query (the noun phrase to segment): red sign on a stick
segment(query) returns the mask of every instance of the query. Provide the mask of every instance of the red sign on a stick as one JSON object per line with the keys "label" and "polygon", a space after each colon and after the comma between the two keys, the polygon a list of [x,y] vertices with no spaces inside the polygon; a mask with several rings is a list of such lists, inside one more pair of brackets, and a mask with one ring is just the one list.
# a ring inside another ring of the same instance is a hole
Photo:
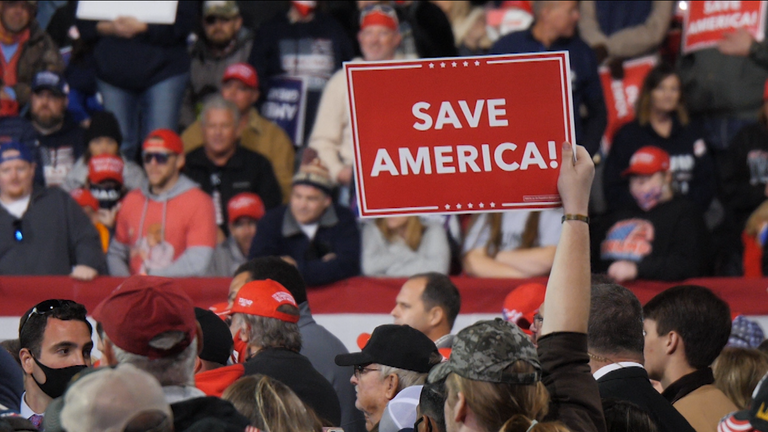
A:
{"label": "red sign on a stick", "polygon": [[684,17],[682,43],[682,50],[684,54],[694,51],[715,46],[725,33],[734,31],[742,28],[749,32],[757,41],[763,41],[765,34],[766,1],[690,1],[687,12]]}
{"label": "red sign on a stick", "polygon": [[656,64],[656,56],[649,56],[624,62],[623,63],[624,76],[622,80],[616,80],[611,76],[610,69],[606,66],[600,67],[599,73],[608,115],[608,123],[603,138],[602,149],[605,154],[609,153],[614,135],[621,127],[635,118],[635,104],[641,92],[644,79],[648,73]]}
{"label": "red sign on a stick", "polygon": [[358,200],[362,217],[381,217],[407,214],[496,212],[517,209],[541,209],[561,206],[557,186],[562,141],[574,142],[574,127],[567,52],[386,62],[345,63],[353,134]]}

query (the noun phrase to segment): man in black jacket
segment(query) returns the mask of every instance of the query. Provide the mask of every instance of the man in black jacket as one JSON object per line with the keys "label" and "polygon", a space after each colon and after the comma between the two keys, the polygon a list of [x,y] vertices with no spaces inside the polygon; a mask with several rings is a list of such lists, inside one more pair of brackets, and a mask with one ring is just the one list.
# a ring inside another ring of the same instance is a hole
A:
{"label": "man in black jacket", "polygon": [[588,331],[588,342],[591,370],[598,383],[601,399],[611,398],[628,401],[636,404],[648,412],[660,432],[690,432],[694,430],[685,419],[651,384],[647,373],[643,366],[643,350],[644,344],[642,306],[633,293],[626,288],[616,284],[602,284],[591,287],[591,306]]}
{"label": "man in black jacket", "polygon": [[84,131],[72,118],[67,111],[69,88],[62,75],[48,71],[41,71],[36,74],[32,80],[29,110],[29,118],[33,127],[38,132],[39,152],[46,186],[53,186],[62,184],[66,176],[85,150]]}
{"label": "man in black jacket", "polygon": [[232,197],[242,192],[251,192],[259,195],[267,210],[282,204],[282,195],[271,164],[265,157],[258,153],[246,149],[239,145],[238,127],[239,123],[239,110],[234,104],[217,95],[206,101],[201,114],[203,136],[205,140],[204,146],[192,151],[186,156],[185,174],[200,185],[203,190],[212,196],[216,210],[217,224],[226,235],[228,231],[227,224],[228,219],[226,205]]}
{"label": "man in black jacket", "polygon": [[31,149],[23,144],[15,142],[0,144],[0,275],[70,275],[76,279],[91,280],[99,273],[106,274],[106,263],[98,233],[90,220],[75,201],[65,192],[58,188],[33,187],[35,164]]}
{"label": "man in black jacket", "polygon": [[312,408],[321,420],[325,420],[336,426],[341,425],[341,412],[339,400],[331,383],[313,367],[309,359],[299,353],[302,346],[302,341],[298,323],[300,316],[299,308],[294,298],[287,289],[277,282],[269,279],[251,281],[242,286],[233,301],[231,311],[233,315],[232,328],[239,330],[240,338],[248,344],[249,351],[253,354],[244,364],[245,375],[262,374],[280,381],[287,386],[308,406]]}

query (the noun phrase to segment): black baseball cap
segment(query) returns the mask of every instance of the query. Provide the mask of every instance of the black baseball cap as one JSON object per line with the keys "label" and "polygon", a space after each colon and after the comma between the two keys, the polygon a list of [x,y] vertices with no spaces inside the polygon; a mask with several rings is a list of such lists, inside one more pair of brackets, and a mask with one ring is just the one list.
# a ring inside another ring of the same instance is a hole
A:
{"label": "black baseball cap", "polygon": [[387,324],[375,328],[367,344],[359,353],[342,354],[335,356],[335,363],[340,366],[349,366],[375,363],[406,370],[424,373],[428,373],[434,364],[430,362],[430,358],[439,354],[436,346],[424,333],[406,325]]}
{"label": "black baseball cap", "polygon": [[195,314],[197,321],[200,325],[203,335],[203,348],[199,355],[201,359],[217,363],[223,365],[227,365],[228,360],[232,353],[233,345],[233,340],[229,328],[225,322],[212,311],[195,307]]}

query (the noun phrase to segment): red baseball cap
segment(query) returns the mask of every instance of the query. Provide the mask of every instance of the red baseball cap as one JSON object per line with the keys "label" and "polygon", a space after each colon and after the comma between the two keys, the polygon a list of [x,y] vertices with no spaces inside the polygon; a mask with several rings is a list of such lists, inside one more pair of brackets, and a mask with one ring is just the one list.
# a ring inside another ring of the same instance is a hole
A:
{"label": "red baseball cap", "polygon": [[229,308],[228,302],[221,302],[223,303],[218,303],[211,306],[208,309],[214,313],[223,320],[224,320],[231,315],[231,311]]}
{"label": "red baseball cap", "polygon": [[183,143],[178,134],[169,129],[158,129],[151,132],[144,141],[142,149],[146,149],[152,147],[158,147],[163,148],[177,154],[183,154]]}
{"label": "red baseball cap", "polygon": [[234,301],[231,310],[231,314],[240,313],[278,319],[290,323],[296,323],[299,319],[298,315],[291,315],[277,310],[281,305],[289,305],[298,307],[293,297],[287,289],[277,282],[270,279],[247,282],[239,291]]}
{"label": "red baseball cap", "polygon": [[670,166],[670,161],[669,154],[661,148],[653,146],[646,146],[637,150],[631,157],[628,168],[622,172],[622,176],[639,175],[651,175],[663,171],[669,170]]}
{"label": "red baseball cap", "polygon": [[250,65],[246,63],[235,63],[226,68],[222,79],[222,83],[230,80],[235,79],[241,82],[245,85],[251,88],[258,88],[258,77],[255,69]]}
{"label": "red baseball cap", "polygon": [[360,25],[361,30],[372,25],[380,25],[388,28],[394,31],[398,31],[399,27],[399,22],[395,10],[391,7],[387,5],[373,5],[366,8],[361,12]]}
{"label": "red baseball cap", "polygon": [[88,178],[91,183],[96,184],[106,180],[113,180],[121,184],[124,182],[123,176],[124,162],[119,156],[105,154],[92,157],[89,162],[89,173]]}
{"label": "red baseball cap", "polygon": [[533,323],[535,315],[544,301],[546,286],[539,283],[529,283],[518,286],[514,289],[506,296],[503,304],[502,315],[505,320],[515,324],[526,333],[530,334],[529,326]]}
{"label": "red baseball cap", "polygon": [[[180,353],[190,345],[196,336],[197,326],[193,302],[181,288],[175,279],[159,277],[134,275],[128,278],[97,306],[93,313],[93,318],[101,324],[106,334],[115,345],[125,351],[153,359],[165,358]],[[154,343],[153,339],[162,334],[171,331],[181,332],[179,339],[169,347],[165,344],[161,345]]]}
{"label": "red baseball cap", "polygon": [[95,211],[99,211],[99,203],[91,193],[89,190],[81,188],[72,191],[70,194],[81,207],[90,207]]}
{"label": "red baseball cap", "polygon": [[234,223],[238,218],[246,216],[256,220],[261,219],[265,213],[265,208],[263,203],[259,196],[256,194],[248,192],[243,192],[230,199],[227,207],[229,223]]}

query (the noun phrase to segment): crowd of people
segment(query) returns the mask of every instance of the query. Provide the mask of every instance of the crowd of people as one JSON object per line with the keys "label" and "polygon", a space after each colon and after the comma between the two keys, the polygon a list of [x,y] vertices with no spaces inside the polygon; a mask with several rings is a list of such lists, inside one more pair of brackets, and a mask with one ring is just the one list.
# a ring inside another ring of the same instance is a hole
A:
{"label": "crowd of people", "polygon": [[[172,24],[149,24],[127,16],[98,21],[79,18],[77,2],[1,1],[0,10],[0,275],[67,275],[83,281],[107,274],[127,278],[92,311],[69,299],[49,299],[32,306],[20,319],[17,339],[2,342],[0,353],[0,430],[91,431],[315,431],[341,429],[352,432],[745,431],[768,431],[768,354],[760,326],[742,316],[732,317],[730,307],[708,288],[683,284],[661,292],[644,306],[622,283],[638,279],[676,281],[707,275],[762,276],[768,268],[768,68],[768,43],[742,29],[728,33],[713,47],[682,54],[674,37],[685,2],[522,1],[518,2],[419,1],[291,2],[178,1]],[[357,209],[352,136],[343,63],[568,50],[577,143],[563,143],[558,186],[563,209],[360,220]],[[408,278],[393,302],[393,324],[379,326],[359,341],[361,351],[352,353],[312,317],[306,290],[359,275]],[[549,277],[547,285],[526,284],[509,293],[499,319],[479,322],[452,333],[462,301],[448,274],[484,278]],[[634,119],[607,138],[608,111],[599,74],[621,80],[626,62],[647,55],[656,60],[638,92]],[[178,277],[231,277],[229,298],[207,309],[195,308]],[[300,114],[286,124],[274,104],[298,95]]]}
{"label": "crowd of people", "polygon": [[[298,267],[309,286],[325,285],[354,276],[403,277],[426,271],[486,278],[529,278],[550,274],[560,232],[560,210],[360,219],[357,208],[352,134],[343,61],[356,62],[562,50],[569,51],[577,142],[587,148],[596,165],[597,177],[590,202],[592,269],[618,283],[637,279],[674,281],[703,276],[760,276],[767,265],[768,210],[763,155],[767,150],[765,44],[741,30],[726,34],[715,47],[683,54],[674,42],[686,2],[487,2],[281,2],[265,4],[242,2],[180,2],[173,24],[147,24],[129,16],[102,22],[78,18],[76,1],[52,10],[47,1],[0,3],[3,80],[0,104],[0,228],[11,241],[0,244],[0,274],[65,275],[87,280],[100,275],[227,276],[252,257],[279,256]],[[609,137],[605,130],[608,117],[600,73],[620,81],[627,60],[650,56],[655,62],[638,91],[634,118]],[[282,122],[275,101],[295,101],[293,123]]]}
{"label": "crowd of people", "polygon": [[252,259],[234,270],[227,301],[203,309],[195,306],[178,278],[130,275],[91,311],[73,300],[49,299],[32,306],[20,319],[18,339],[3,341],[0,351],[0,429],[11,431],[271,431],[447,432],[466,431],[546,432],[764,431],[768,356],[763,334],[758,325],[739,315],[732,324],[730,307],[708,288],[683,284],[659,293],[643,307],[631,290],[590,273],[589,226],[582,217],[587,211],[595,167],[586,148],[564,143],[558,187],[566,212],[547,286],[531,284],[513,290],[505,301],[501,318],[477,322],[453,334],[454,323],[461,309],[461,295],[448,276],[437,272],[414,274],[402,287],[391,313],[394,323],[381,325],[359,339],[360,352],[349,353],[342,343],[312,318],[305,281],[296,265],[274,256]]}

